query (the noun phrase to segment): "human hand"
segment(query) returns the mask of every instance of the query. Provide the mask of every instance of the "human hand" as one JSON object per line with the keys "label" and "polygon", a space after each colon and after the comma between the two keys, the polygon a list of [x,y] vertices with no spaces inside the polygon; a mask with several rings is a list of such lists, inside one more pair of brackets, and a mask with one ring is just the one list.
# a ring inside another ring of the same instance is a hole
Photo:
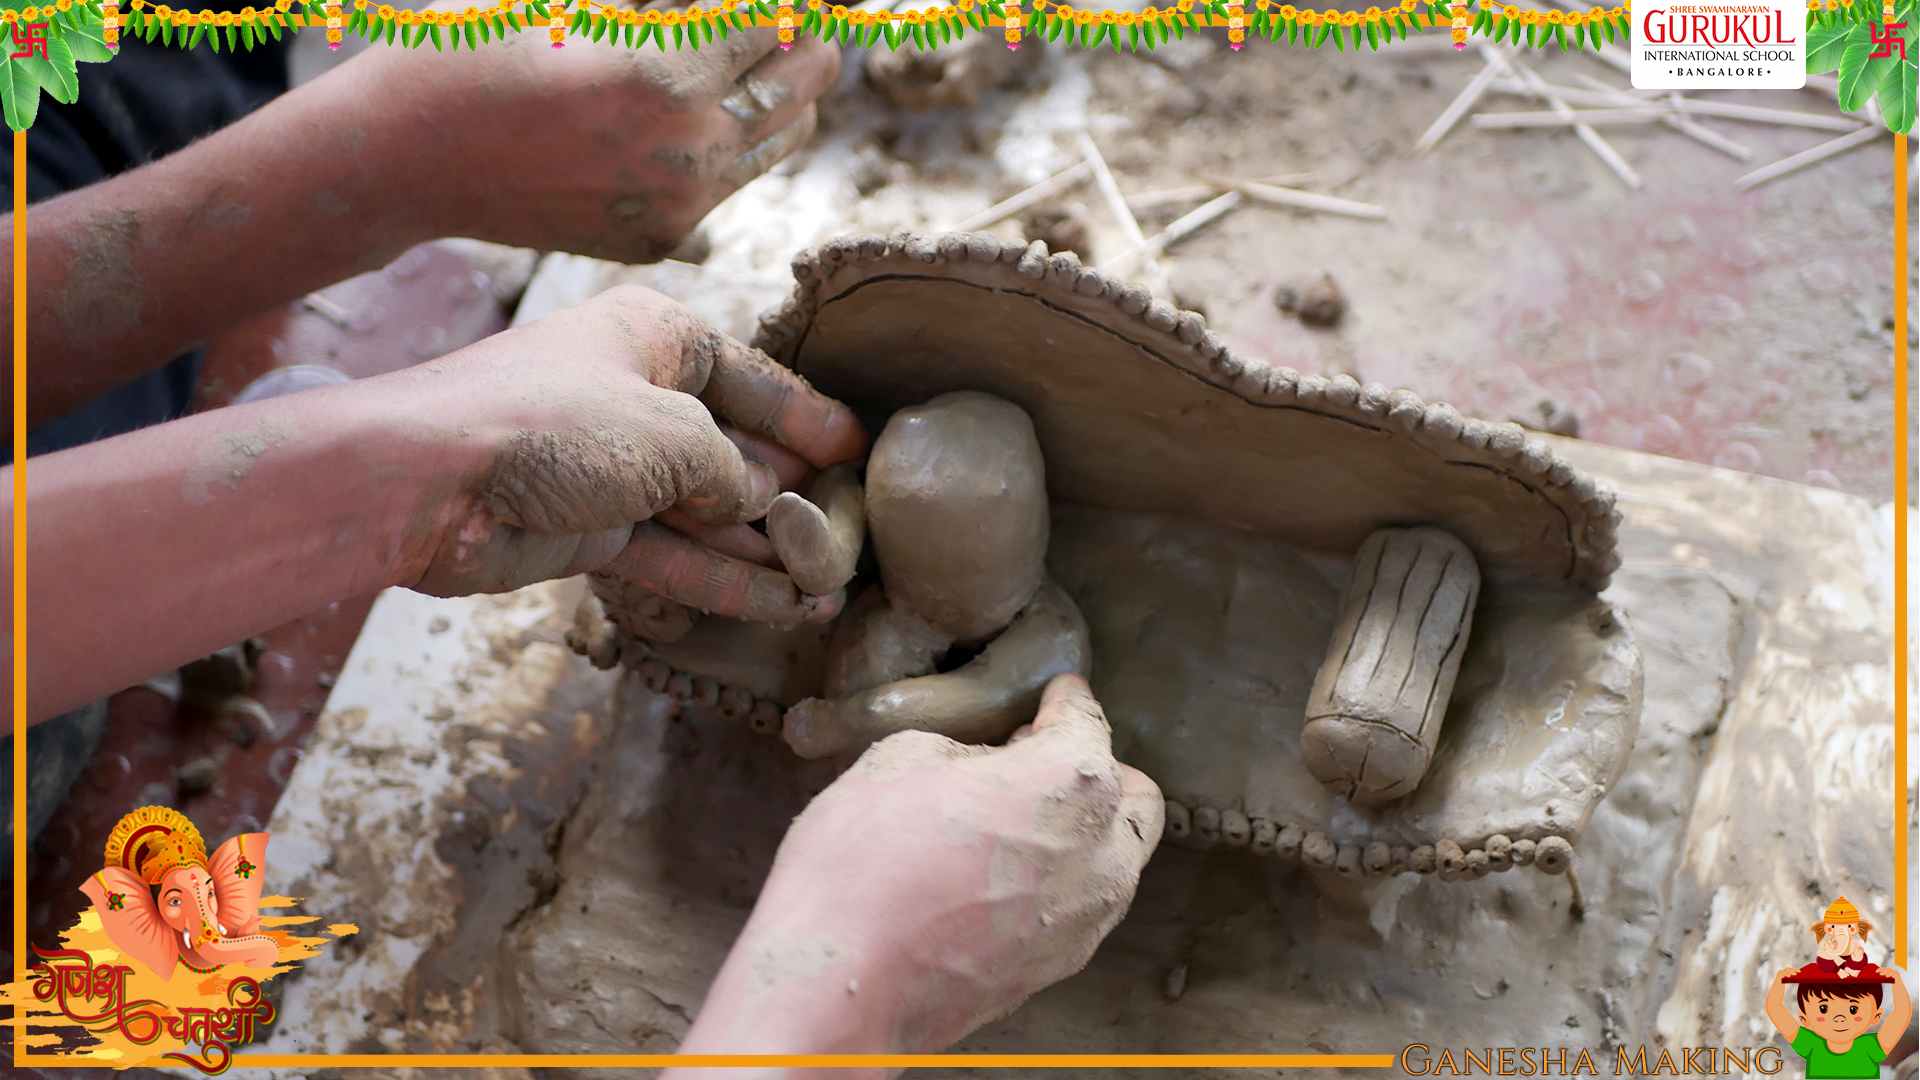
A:
{"label": "human hand", "polygon": [[1063,675],[1049,683],[1035,721],[1004,748],[968,747],[928,732],[901,732],[876,744],[798,816],[783,842],[757,906],[713,986],[680,1052],[925,1052],[938,1050],[1012,1010],[1037,991],[1081,969],[1130,904],[1142,869],[1160,839],[1164,802],[1153,781],[1112,757],[1108,723],[1083,678]]}
{"label": "human hand", "polygon": [[1796,974],[1799,969],[1791,967],[1783,967],[1777,972],[1774,981],[1776,987],[1784,983],[1785,979]]}
{"label": "human hand", "polygon": [[[435,232],[634,263],[663,259],[718,203],[803,145],[816,128],[815,101],[839,76],[839,49],[803,34],[789,51],[779,51],[773,27],[757,27],[692,50],[635,49],[576,40],[564,49],[552,49],[543,30],[525,30],[476,51],[452,51],[425,67],[407,50],[375,49],[342,66],[336,79],[357,80],[361,93],[407,106],[382,116],[381,123],[395,125],[385,166],[405,177],[388,187],[432,192],[419,209]],[[465,7],[469,0],[439,0],[434,9]]]}
{"label": "human hand", "polygon": [[382,385],[416,425],[431,416],[454,429],[426,438],[461,448],[432,474],[403,545],[409,560],[402,583],[436,595],[505,591],[550,578],[592,571],[609,572],[700,610],[783,625],[833,616],[843,597],[807,597],[786,575],[751,558],[753,530],[737,524],[762,516],[778,493],[809,470],[859,456],[867,436],[847,409],[817,393],[797,375],[716,330],[668,298],[636,286],[622,286],[534,323],[502,333],[433,362],[351,387]]}

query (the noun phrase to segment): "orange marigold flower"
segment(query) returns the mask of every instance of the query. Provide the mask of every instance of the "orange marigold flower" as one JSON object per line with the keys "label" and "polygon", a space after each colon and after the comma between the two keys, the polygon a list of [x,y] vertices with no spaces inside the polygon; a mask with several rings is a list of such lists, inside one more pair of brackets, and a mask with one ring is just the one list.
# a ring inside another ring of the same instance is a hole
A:
{"label": "orange marigold flower", "polygon": [[1280,14],[1284,19],[1291,20],[1298,18],[1298,11],[1292,5],[1283,5],[1280,9]]}
{"label": "orange marigold flower", "polygon": [[1554,25],[1563,25],[1565,21],[1565,16],[1560,10],[1555,10],[1548,13],[1544,16],[1547,22]]}
{"label": "orange marigold flower", "polygon": [[1124,12],[1119,15],[1116,20],[1116,24],[1123,27],[1130,27],[1135,25],[1135,17],[1133,12]]}
{"label": "orange marigold flower", "polygon": [[392,20],[395,15],[395,10],[392,6],[383,4],[377,9],[377,13],[380,18],[384,20]]}
{"label": "orange marigold flower", "polygon": [[831,16],[837,19],[846,19],[849,15],[849,9],[841,5],[835,5],[830,12]]}
{"label": "orange marigold flower", "polygon": [[1341,25],[1349,27],[1356,25],[1360,22],[1361,17],[1359,13],[1349,11],[1341,14],[1339,18]]}

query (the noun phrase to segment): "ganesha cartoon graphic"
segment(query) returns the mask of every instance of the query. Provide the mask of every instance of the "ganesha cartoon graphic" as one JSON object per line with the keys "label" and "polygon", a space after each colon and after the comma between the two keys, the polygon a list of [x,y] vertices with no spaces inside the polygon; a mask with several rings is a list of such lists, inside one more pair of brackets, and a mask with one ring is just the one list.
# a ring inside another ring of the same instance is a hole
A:
{"label": "ganesha cartoon graphic", "polygon": [[133,960],[147,967],[162,980],[170,980],[177,965],[206,974],[227,963],[267,968],[277,960],[278,946],[272,939],[258,933],[267,833],[243,834],[225,842],[209,857],[197,828],[177,810],[149,806],[128,814],[113,829],[105,850],[105,867],[82,886],[111,941]]}

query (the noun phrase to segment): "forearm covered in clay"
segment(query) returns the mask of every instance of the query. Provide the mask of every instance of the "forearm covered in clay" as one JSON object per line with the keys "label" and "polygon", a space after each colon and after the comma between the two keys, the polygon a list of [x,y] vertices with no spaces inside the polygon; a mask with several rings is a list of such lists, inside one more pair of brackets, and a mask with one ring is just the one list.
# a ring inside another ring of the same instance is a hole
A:
{"label": "forearm covered in clay", "polygon": [[864,494],[853,463],[844,463],[822,472],[805,499],[792,491],[778,496],[767,516],[767,534],[790,578],[807,594],[828,595],[844,587],[853,578],[865,535]]}
{"label": "forearm covered in clay", "polygon": [[810,759],[857,749],[904,729],[930,731],[964,742],[980,743],[1001,740],[1032,719],[1045,686],[1055,675],[1089,673],[1091,654],[1088,627],[1073,601],[1052,579],[1046,579],[1032,602],[973,661],[951,672],[901,680],[837,700],[809,699],[787,711],[784,735],[797,754]]}

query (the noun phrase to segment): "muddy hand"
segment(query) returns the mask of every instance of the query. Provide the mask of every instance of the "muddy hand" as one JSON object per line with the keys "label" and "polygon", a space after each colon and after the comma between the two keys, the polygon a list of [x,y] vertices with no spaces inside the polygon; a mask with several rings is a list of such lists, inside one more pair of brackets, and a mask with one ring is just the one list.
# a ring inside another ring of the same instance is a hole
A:
{"label": "muddy hand", "polygon": [[[400,406],[456,425],[457,438],[420,436],[450,460],[414,518],[421,525],[403,540],[405,556],[421,564],[412,586],[437,595],[503,591],[548,578],[603,570],[701,610],[783,624],[831,616],[840,598],[804,596],[785,575],[757,563],[751,547],[730,545],[743,534],[739,524],[760,518],[796,471],[828,466],[864,453],[867,437],[847,409],[817,393],[795,374],[717,331],[669,299],[636,286],[622,286],[571,309],[478,343],[430,364],[386,377]],[[689,529],[683,534],[651,520],[658,514]],[[742,446],[776,462],[755,461]]]}
{"label": "muddy hand", "polygon": [[1099,943],[1125,913],[1162,829],[1164,804],[1152,780],[1112,758],[1109,726],[1083,679],[1065,675],[1049,683],[1030,734],[1011,746],[984,750],[920,731],[897,735],[873,746],[793,822],[748,925],[732,950],[681,1050],[685,1052],[928,1052],[940,1050],[1086,965]]}
{"label": "muddy hand", "polygon": [[[404,50],[372,49],[329,77],[360,82],[369,101],[408,101],[405,110],[379,110],[368,121],[398,130],[375,144],[410,147],[406,160],[374,163],[392,175],[389,187],[435,192],[420,212],[433,218],[436,235],[455,235],[627,262],[655,262],[674,249],[717,204],[803,145],[816,128],[815,101],[839,76],[839,50],[807,35],[781,52],[772,26],[731,34],[698,50],[635,50],[582,43],[554,50],[543,33],[519,33],[476,51],[457,50],[438,57],[430,71]],[[442,1],[435,9],[465,8],[465,0]]]}

